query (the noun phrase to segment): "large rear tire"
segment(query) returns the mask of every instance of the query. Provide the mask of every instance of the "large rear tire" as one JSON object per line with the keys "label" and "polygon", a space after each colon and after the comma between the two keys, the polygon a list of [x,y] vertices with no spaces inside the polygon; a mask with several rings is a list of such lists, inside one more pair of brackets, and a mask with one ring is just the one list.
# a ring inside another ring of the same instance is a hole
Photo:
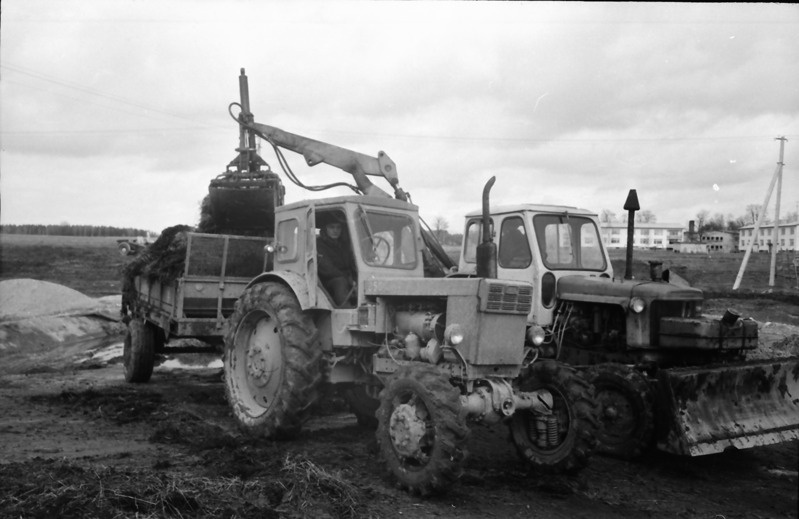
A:
{"label": "large rear tire", "polygon": [[236,304],[235,310],[228,322],[229,327],[225,339],[224,372],[226,395],[235,417],[244,430],[255,435],[284,439],[296,436],[309,415],[312,405],[316,402],[321,379],[321,364],[322,354],[315,325],[311,317],[303,312],[296,298],[289,288],[277,282],[266,282],[247,289]]}
{"label": "large rear tire", "polygon": [[592,387],[574,368],[553,360],[543,360],[534,363],[521,376],[519,388],[523,391],[548,390],[553,396],[553,410],[546,434],[546,441],[542,438],[540,418],[530,411],[519,411],[514,414],[510,422],[511,438],[520,456],[537,470],[548,473],[575,472],[585,467],[597,444],[596,436],[598,408]]}
{"label": "large rear tire", "polygon": [[397,481],[399,486],[415,494],[424,496],[442,492],[448,488],[460,477],[467,452],[465,446],[469,433],[466,421],[466,410],[460,405],[460,391],[449,383],[448,378],[433,366],[420,363],[402,367],[393,375],[380,395],[381,404],[377,412],[378,425],[376,435],[381,455],[391,476]]}
{"label": "large rear tire", "polygon": [[588,370],[589,381],[593,384],[600,407],[600,427],[598,434],[600,452],[624,459],[633,459],[641,455],[652,446],[654,438],[654,394],[648,381],[641,373],[624,365],[608,363],[594,366]]}
{"label": "large rear tire", "polygon": [[156,328],[141,318],[133,318],[128,324],[128,330],[123,347],[123,362],[126,381],[130,383],[144,383],[149,381],[153,371],[155,355],[156,337]]}

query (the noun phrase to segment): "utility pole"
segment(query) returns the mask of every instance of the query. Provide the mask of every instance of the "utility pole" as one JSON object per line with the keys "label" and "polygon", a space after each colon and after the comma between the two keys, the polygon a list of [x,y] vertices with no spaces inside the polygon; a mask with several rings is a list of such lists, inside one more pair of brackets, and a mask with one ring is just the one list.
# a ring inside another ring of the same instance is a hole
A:
{"label": "utility pole", "polygon": [[783,135],[775,140],[780,140],[780,158],[778,164],[777,193],[775,203],[775,211],[773,231],[773,243],[770,267],[769,284],[772,288],[775,284],[775,279],[776,263],[779,247],[778,234],[779,228],[780,208],[783,164],[785,137]]}
{"label": "utility pole", "polygon": [[781,178],[781,174],[783,165],[782,160],[783,160],[784,144],[787,139],[783,136],[775,139],[781,141],[780,148],[780,158],[771,181],[765,198],[761,208],[760,213],[753,229],[753,236],[749,243],[736,279],[732,288],[736,290],[739,288],[743,274],[745,270],[754,245],[756,242],[761,224],[764,219],[765,212],[767,207],[777,179]]}

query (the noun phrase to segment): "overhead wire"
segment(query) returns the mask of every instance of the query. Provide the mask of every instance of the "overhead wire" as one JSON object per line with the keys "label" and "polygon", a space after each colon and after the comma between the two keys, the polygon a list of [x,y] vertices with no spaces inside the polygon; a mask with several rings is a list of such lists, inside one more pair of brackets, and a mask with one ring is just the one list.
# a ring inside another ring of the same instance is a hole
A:
{"label": "overhead wire", "polygon": [[[655,142],[659,143],[692,141],[693,142],[709,142],[767,140],[773,139],[772,135],[727,136],[633,137],[595,138],[561,138],[465,136],[418,134],[368,133],[334,130],[325,130],[330,133],[357,135],[367,135],[371,137],[463,142],[530,143],[547,143],[559,145],[582,144]],[[47,74],[4,61],[0,63],[0,67],[41,81],[50,83],[97,97],[146,111],[145,113],[131,113],[135,115],[154,119],[151,114],[158,114],[172,118],[188,121],[198,126],[191,128],[174,129],[174,128],[130,130],[117,129],[89,131],[59,130],[41,130],[21,132],[1,132],[7,134],[100,133],[150,131],[159,131],[215,129],[221,127],[180,114],[115,95],[102,92],[80,84],[51,76]],[[128,114],[116,105],[111,105],[111,108]],[[87,100],[66,96],[74,100],[91,103]],[[799,138],[797,135],[785,135],[792,139]],[[65,95],[50,91],[56,95]],[[3,81],[10,81],[4,77]],[[329,188],[322,186],[308,186]]]}
{"label": "overhead wire", "polygon": [[[98,105],[125,113],[164,122],[164,118],[152,116],[158,115],[190,122],[196,126],[192,128],[183,128],[177,130],[189,130],[216,129],[221,127],[173,112],[122,97],[105,93],[77,83],[61,79],[6,62],[0,62],[0,68],[4,69],[64,88],[69,89],[101,99],[114,102],[111,104],[102,104],[90,98],[80,98],[40,86],[27,84],[4,77],[3,82],[46,91],[53,95],[64,97],[75,101]],[[63,130],[42,130],[23,132],[2,132],[6,134],[17,133],[31,134],[36,133],[100,133],[150,131],[174,131],[174,128],[131,130],[126,131],[117,128],[108,130],[85,131]],[[136,108],[145,112],[135,112],[123,109],[120,105]]]}

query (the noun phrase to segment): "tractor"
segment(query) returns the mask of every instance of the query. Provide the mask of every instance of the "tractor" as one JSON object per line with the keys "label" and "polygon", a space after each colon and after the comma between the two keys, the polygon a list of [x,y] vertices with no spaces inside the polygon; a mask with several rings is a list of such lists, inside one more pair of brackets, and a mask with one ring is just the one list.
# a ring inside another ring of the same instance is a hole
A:
{"label": "tractor", "polygon": [[[532,282],[532,298],[524,347],[535,352],[536,358],[562,361],[584,372],[593,385],[600,405],[599,451],[623,458],[637,458],[654,447],[674,454],[695,456],[799,439],[799,358],[747,361],[746,354],[758,345],[758,323],[729,310],[722,316],[703,316],[703,291],[689,286],[653,261],[648,279],[631,278],[633,219],[628,227],[627,271],[623,277],[615,276],[607,250],[603,247],[598,217],[593,211],[567,206],[520,204],[493,208],[487,228],[485,210],[467,214],[458,270],[461,276],[480,275],[479,246],[487,238],[497,242],[496,270],[498,279]],[[638,210],[637,193],[632,189],[624,209]]]}
{"label": "tractor", "polygon": [[[129,328],[124,348],[125,380],[142,384],[151,378],[156,352],[191,351],[172,339],[194,338],[223,348],[224,387],[234,418],[246,433],[263,438],[289,439],[297,435],[327,391],[342,390],[359,422],[376,426],[376,440],[388,473],[409,492],[425,496],[447,490],[462,474],[471,424],[501,424],[509,428],[510,438],[523,461],[542,472],[574,472],[585,466],[596,445],[597,404],[592,387],[575,368],[554,360],[540,358],[535,349],[523,346],[528,317],[533,305],[533,286],[527,281],[501,280],[487,270],[483,277],[461,278],[447,276],[453,264],[419,215],[419,209],[399,184],[396,165],[385,152],[370,156],[258,123],[250,111],[247,77],[242,69],[239,79],[241,103],[231,103],[228,110],[239,126],[238,156],[221,175],[211,181],[208,196],[203,200],[200,233],[181,225],[169,229],[126,274],[123,290],[123,314]],[[336,300],[320,278],[318,243],[322,228],[332,221],[341,223],[341,237],[354,267],[351,293],[343,300]],[[256,137],[271,145],[287,178],[312,192],[346,185],[355,194],[284,203],[282,182],[256,151]],[[308,167],[324,163],[352,175],[355,185],[338,182],[323,186],[306,186],[292,170],[282,150],[302,154]],[[393,196],[371,182],[369,176],[383,177],[393,191]],[[496,252],[488,242],[480,249],[487,265]],[[492,181],[483,189],[486,201]]]}

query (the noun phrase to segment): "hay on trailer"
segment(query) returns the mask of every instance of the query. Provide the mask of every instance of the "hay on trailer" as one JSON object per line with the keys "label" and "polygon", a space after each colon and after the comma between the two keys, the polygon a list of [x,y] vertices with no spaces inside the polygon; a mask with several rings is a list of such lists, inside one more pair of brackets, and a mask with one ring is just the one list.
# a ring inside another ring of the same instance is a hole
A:
{"label": "hay on trailer", "polygon": [[123,317],[135,309],[136,293],[134,280],[138,276],[146,276],[152,279],[157,279],[164,283],[170,283],[181,276],[185,268],[185,259],[188,241],[186,233],[194,229],[188,225],[176,225],[164,229],[158,239],[123,268],[122,295],[122,305],[121,312]]}

